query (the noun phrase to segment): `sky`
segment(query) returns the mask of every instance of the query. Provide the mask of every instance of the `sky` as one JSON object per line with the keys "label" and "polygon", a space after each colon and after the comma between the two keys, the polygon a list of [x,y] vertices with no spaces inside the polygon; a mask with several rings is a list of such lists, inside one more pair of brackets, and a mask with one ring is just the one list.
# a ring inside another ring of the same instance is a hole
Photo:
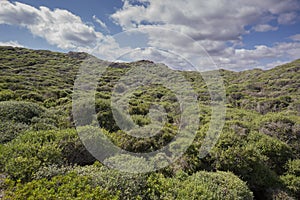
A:
{"label": "sky", "polygon": [[166,64],[172,68],[186,70],[191,70],[195,68],[203,70],[210,70],[213,65],[219,68],[238,71],[256,68],[269,69],[281,64],[289,62],[300,58],[300,0],[254,0],[250,1],[238,0],[112,0],[26,0],[14,1],[0,0],[0,45],[16,46],[34,49],[45,49],[62,52],[77,51],[84,51],[106,60],[113,61],[132,61],[146,59]]}

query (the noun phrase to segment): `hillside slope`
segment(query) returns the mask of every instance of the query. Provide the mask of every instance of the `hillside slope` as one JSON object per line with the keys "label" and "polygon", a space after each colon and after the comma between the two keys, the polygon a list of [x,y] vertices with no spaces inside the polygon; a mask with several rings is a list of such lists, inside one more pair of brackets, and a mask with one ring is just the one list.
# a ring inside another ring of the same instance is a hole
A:
{"label": "hillside slope", "polygon": [[[77,73],[84,60],[92,56],[85,53],[59,53],[41,50],[7,47],[0,47],[0,164],[1,174],[0,184],[4,197],[17,199],[38,198],[93,199],[97,198],[112,199],[252,199],[254,194],[255,199],[299,199],[300,193],[300,60],[265,71],[258,69],[240,72],[220,70],[225,85],[227,100],[226,122],[221,135],[216,145],[205,158],[199,158],[199,152],[211,120],[211,101],[207,86],[198,72],[180,72],[191,85],[196,93],[200,109],[199,118],[200,122],[195,139],[184,155],[169,167],[147,174],[127,174],[108,169],[97,161],[84,147],[75,130],[72,112],[72,93]],[[137,138],[127,134],[116,124],[111,107],[112,92],[117,84],[132,68],[143,64],[156,65],[149,61],[139,61],[132,63],[112,63],[99,79],[95,95],[95,105],[98,122],[106,135],[118,146],[131,152],[142,153],[160,149],[170,143],[180,128],[180,114],[181,108],[173,91],[160,84],[143,85],[133,92],[129,99],[128,111],[134,123],[144,128],[152,122],[148,114],[153,104],[161,106],[166,112],[165,123],[155,136],[144,138]],[[111,162],[115,162],[119,158],[115,157]],[[161,157],[169,157],[167,153]],[[124,89],[118,85],[118,90]]]}

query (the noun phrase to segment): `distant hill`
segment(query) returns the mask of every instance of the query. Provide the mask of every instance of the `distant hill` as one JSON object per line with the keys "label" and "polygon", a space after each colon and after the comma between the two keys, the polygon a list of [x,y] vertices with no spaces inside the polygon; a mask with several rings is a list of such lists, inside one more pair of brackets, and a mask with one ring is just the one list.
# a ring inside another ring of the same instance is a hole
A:
{"label": "distant hill", "polygon": [[[1,73],[0,88],[2,92],[0,96],[0,100],[9,100],[9,95],[15,99],[26,100],[31,100],[42,103],[48,107],[49,101],[57,101],[70,97],[75,77],[78,69],[82,61],[89,56],[83,53],[70,52],[66,54],[47,51],[45,50],[33,50],[22,48],[4,47],[0,47],[0,61]],[[291,63],[276,67],[270,70],[265,71],[258,69],[236,72],[224,70],[220,71],[224,79],[229,103],[234,107],[240,107],[248,109],[253,109],[263,113],[288,109],[300,112],[299,102],[300,86],[300,59]],[[196,72],[183,72],[186,76],[190,77],[191,82],[197,82],[197,87],[204,87],[201,76]],[[116,63],[109,66],[112,68],[122,69],[122,64]],[[205,99],[205,93],[200,93],[203,99]],[[125,64],[130,67],[129,63]],[[52,102],[52,105],[56,104]]]}
{"label": "distant hill", "polygon": [[[83,62],[93,56],[80,52],[58,53],[45,50],[34,50],[10,47],[0,47],[0,190],[10,199],[41,198],[38,193],[53,199],[60,197],[65,198],[69,190],[67,182],[71,182],[76,185],[83,181],[89,187],[77,187],[73,197],[80,193],[82,199],[94,197],[92,198],[141,199],[172,199],[190,194],[203,199],[252,199],[254,194],[255,199],[298,199],[300,190],[300,59],[268,70],[256,69],[238,72],[219,70],[225,86],[227,111],[225,125],[218,141],[207,157],[199,158],[199,152],[211,119],[211,99],[207,86],[199,72],[187,71],[177,71],[191,84],[197,97],[200,109],[199,118],[200,124],[194,141],[185,154],[172,165],[159,171],[139,176],[126,175],[109,170],[97,162],[82,144],[75,130],[74,116],[72,114],[72,97],[75,79]],[[151,66],[158,65],[150,61],[143,60],[130,63],[111,63],[98,81],[95,96],[95,105],[98,122],[105,133],[117,146],[132,152],[149,152],[159,149],[171,142],[180,127],[180,115],[181,107],[172,91],[160,84],[142,85],[130,96],[128,111],[134,123],[144,127],[152,122],[148,114],[152,104],[159,105],[167,112],[164,125],[157,135],[147,138],[136,138],[123,132],[115,121],[111,107],[112,91],[120,79],[134,67],[144,64]],[[57,191],[64,191],[55,196],[47,188],[53,184],[66,190],[56,187]],[[91,188],[95,188],[101,193],[91,192]],[[118,86],[117,90],[123,90],[122,86]],[[161,157],[168,157],[167,153]],[[57,180],[60,184],[54,184]],[[5,183],[4,178],[8,179]]]}

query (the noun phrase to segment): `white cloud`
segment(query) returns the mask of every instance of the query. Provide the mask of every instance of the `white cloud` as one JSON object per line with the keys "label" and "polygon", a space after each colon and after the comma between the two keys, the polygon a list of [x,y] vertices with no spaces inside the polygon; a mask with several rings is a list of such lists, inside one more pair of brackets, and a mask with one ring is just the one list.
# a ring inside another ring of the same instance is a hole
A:
{"label": "white cloud", "polygon": [[278,27],[276,27],[266,24],[258,24],[260,25],[256,25],[253,29],[257,32],[263,32],[274,31],[278,30]]}
{"label": "white cloud", "polygon": [[94,15],[93,17],[94,21],[98,23],[99,24],[101,28],[107,32],[109,32],[109,30],[106,24]]}
{"label": "white cloud", "polygon": [[291,24],[295,23],[295,22],[297,18],[298,17],[296,12],[290,12],[288,13],[284,13],[279,15],[278,19],[278,23],[281,24],[285,25],[286,24]]}
{"label": "white cloud", "polygon": [[151,46],[174,51],[184,49],[183,56],[196,59],[199,53],[199,45],[204,47],[212,58],[223,68],[238,70],[244,68],[261,66],[262,60],[267,58],[280,60],[293,59],[299,57],[300,52],[299,43],[277,43],[272,46],[260,45],[255,46],[254,49],[245,49],[240,47],[243,41],[243,35],[250,34],[249,28],[258,32],[275,31],[279,27],[271,26],[270,22],[276,20],[281,24],[293,23],[297,18],[297,13],[300,9],[300,2],[297,0],[255,0],[247,2],[243,0],[214,0],[208,1],[190,0],[186,1],[180,0],[123,0],[124,4],[122,8],[111,15],[111,18],[125,30],[131,30],[135,28],[142,29],[146,27],[155,29],[160,28],[177,31],[192,38],[194,41],[190,41],[180,40],[173,34],[164,35],[161,31],[148,29],[149,39],[149,43]]}
{"label": "white cloud", "polygon": [[295,34],[297,35],[290,36],[290,40],[291,39],[294,41],[298,41],[299,43],[300,39],[300,34]]}
{"label": "white cloud", "polygon": [[0,24],[5,24],[16,25],[20,26],[25,27],[31,31],[35,35],[46,39],[50,44],[55,45],[63,49],[68,49],[85,46],[91,46],[99,39],[103,38],[103,35],[100,33],[95,31],[93,27],[89,26],[82,22],[81,18],[73,14],[66,10],[59,9],[51,10],[46,7],[41,7],[38,9],[28,5],[19,2],[13,3],[6,1],[0,1]]}
{"label": "white cloud", "polygon": [[24,47],[24,46],[20,44],[16,41],[8,41],[6,42],[0,42],[0,46],[7,46],[20,47]]}
{"label": "white cloud", "polygon": [[223,56],[217,56],[213,58],[221,68],[231,69],[234,70],[238,70],[249,69],[258,67],[268,69],[271,67],[275,67],[276,62],[274,61],[266,65],[262,65],[261,62],[266,59],[278,60],[291,61],[299,58],[300,52],[300,42],[292,42],[288,43],[284,42],[280,42],[282,43],[278,43],[271,47],[270,46],[262,45],[255,46],[255,48],[250,50],[248,49],[235,49],[233,53],[228,58]]}
{"label": "white cloud", "polygon": [[104,60],[113,61],[120,60],[120,57],[125,54],[134,50],[133,48],[129,47],[120,47],[119,43],[116,41],[114,37],[110,36],[106,36],[101,42],[98,42],[96,46],[92,48],[88,47],[80,47],[76,50],[86,52],[98,57],[99,58]]}
{"label": "white cloud", "polygon": [[[207,1],[191,0],[187,1],[177,0],[150,0],[138,0],[134,1],[130,0],[124,0],[124,7],[111,16],[115,21],[125,29],[127,29],[147,23],[153,25],[171,28],[174,30],[180,31],[190,36],[196,40],[218,40],[222,41],[235,40],[241,40],[241,35],[246,34],[245,26],[250,25],[261,24],[261,22],[267,19],[271,20],[275,16],[282,18],[289,18],[286,16],[300,8],[298,0],[286,0],[283,4],[282,0],[267,0],[263,1],[259,0],[255,0],[246,2],[243,0],[213,0]],[[148,6],[134,4],[134,2],[147,2]]]}
{"label": "white cloud", "polygon": [[8,1],[1,1],[0,4],[0,23],[11,24],[16,25],[20,25],[24,26],[32,24],[37,23],[39,19],[38,10],[28,5],[17,2],[13,4]]}

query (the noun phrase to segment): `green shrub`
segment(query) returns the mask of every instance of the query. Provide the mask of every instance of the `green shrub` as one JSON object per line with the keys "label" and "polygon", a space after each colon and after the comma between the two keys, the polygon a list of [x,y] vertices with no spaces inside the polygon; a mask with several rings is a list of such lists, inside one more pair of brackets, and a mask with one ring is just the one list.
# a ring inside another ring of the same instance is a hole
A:
{"label": "green shrub", "polygon": [[27,93],[21,96],[21,99],[24,100],[29,100],[35,102],[43,102],[44,99],[42,95],[35,92],[30,92],[28,93]]}
{"label": "green shrub", "polygon": [[75,130],[71,129],[66,130],[56,131],[54,130],[48,131],[28,132],[20,136],[3,146],[3,151],[0,152],[0,164],[2,171],[6,172],[12,179],[16,180],[20,179],[23,181],[31,180],[33,175],[37,172],[40,167],[55,165],[55,164],[61,166],[64,164],[92,164],[95,160],[84,147],[79,139]]}
{"label": "green shrub", "polygon": [[12,158],[14,159],[9,159],[6,161],[4,169],[5,171],[12,179],[17,180],[21,180],[26,181],[30,180],[30,178],[34,173],[34,172],[38,170],[38,169],[41,165],[42,164],[40,159],[36,157],[31,157],[20,156],[16,157]]}
{"label": "green shrub", "polygon": [[278,188],[280,185],[279,175],[283,173],[283,167],[286,162],[293,157],[293,153],[290,147],[285,143],[275,138],[256,132],[252,132],[247,135],[238,135],[229,132],[222,134],[217,144],[210,153],[210,157],[206,158],[207,162],[210,163],[212,169],[227,171],[230,171],[239,176],[242,180],[246,181],[250,188],[256,195],[261,197],[266,194],[268,190]]}
{"label": "green shrub", "polygon": [[61,128],[68,128],[67,121],[65,114],[60,111],[53,111],[42,107],[37,104],[32,103],[28,102],[16,101],[7,101],[5,102],[0,102],[0,117],[1,121],[0,128],[0,143],[5,143],[10,141],[16,137],[16,136],[29,130],[47,130]]}
{"label": "green shrub", "polygon": [[119,128],[116,124],[112,111],[110,103],[111,103],[110,100],[106,99],[98,99],[95,103],[95,108],[97,113],[97,117],[99,124],[100,127],[110,131],[115,131],[119,130]]}
{"label": "green shrub", "polygon": [[286,167],[287,171],[286,171],[285,175],[284,175],[280,177],[283,183],[289,191],[290,190],[295,196],[299,196],[300,194],[300,159],[296,159],[296,160],[289,161],[286,165]]}
{"label": "green shrub", "polygon": [[84,199],[91,200],[96,199],[111,200],[115,200],[118,198],[112,195],[107,191],[100,186],[94,186],[90,183],[92,183],[91,178],[83,176],[76,175],[75,173],[70,173],[63,176],[56,176],[49,180],[47,179],[34,180],[31,182],[24,184],[18,183],[14,184],[7,181],[8,188],[6,189],[4,199],[64,199],[71,200],[75,199],[79,200]]}
{"label": "green shrub", "polygon": [[11,100],[15,98],[15,93],[13,91],[9,90],[3,90],[1,91],[0,92],[0,101],[6,101]]}
{"label": "green shrub", "polygon": [[296,160],[289,161],[286,166],[287,172],[289,174],[293,174],[297,176],[300,176],[300,159],[296,159]]}
{"label": "green shrub", "polygon": [[292,174],[286,174],[288,175],[281,176],[281,179],[283,183],[286,187],[289,190],[294,194],[296,195],[294,196],[299,196],[300,194],[300,177],[298,176],[296,176]]}
{"label": "green shrub", "polygon": [[275,138],[267,136],[262,134],[256,133],[251,133],[248,138],[249,140],[255,147],[260,154],[267,157],[267,159],[268,159],[266,163],[269,168],[273,170],[278,174],[282,174],[284,170],[283,167],[288,160],[294,157],[291,147],[285,143]]}
{"label": "green shrub", "polygon": [[69,166],[62,166],[55,164],[54,164],[47,166],[43,166],[38,169],[34,174],[32,177],[32,178],[36,180],[45,178],[49,180],[54,177],[60,175],[64,175],[68,173],[72,170],[73,170],[75,166],[67,165]]}
{"label": "green shrub", "polygon": [[288,144],[295,152],[299,157],[300,153],[300,144],[299,146],[300,138],[300,117],[286,112],[282,112],[280,113],[271,113],[266,115],[262,117],[259,126],[259,130],[260,132],[279,139],[280,140]]}
{"label": "green shrub", "polygon": [[2,121],[0,124],[0,143],[5,143],[10,141],[15,138],[18,134],[27,130],[28,130],[29,126],[27,124],[10,121]]}
{"label": "green shrub", "polygon": [[53,107],[57,105],[56,99],[52,97],[48,98],[44,101],[44,106],[47,108]]}
{"label": "green shrub", "polygon": [[0,102],[0,120],[2,121],[6,121],[8,120],[23,123],[28,124],[30,123],[32,118],[35,117],[39,117],[45,110],[37,104],[28,102],[16,101],[3,101],[5,102]]}
{"label": "green shrub", "polygon": [[208,172],[200,171],[190,176],[180,173],[174,178],[164,178],[163,176],[159,175],[150,176],[149,180],[150,190],[152,195],[157,197],[157,199],[189,199],[194,200],[199,199],[242,199],[244,200],[249,199],[253,199],[253,195],[251,191],[247,187],[246,183],[241,180],[236,176],[229,172]]}
{"label": "green shrub", "polygon": [[125,173],[103,167],[99,163],[95,163],[94,165],[82,167],[76,167],[73,171],[80,175],[91,177],[92,181],[95,186],[99,185],[104,188],[108,191],[113,195],[118,195],[119,199],[152,199],[148,195],[148,184],[147,180],[148,174],[139,174]]}

